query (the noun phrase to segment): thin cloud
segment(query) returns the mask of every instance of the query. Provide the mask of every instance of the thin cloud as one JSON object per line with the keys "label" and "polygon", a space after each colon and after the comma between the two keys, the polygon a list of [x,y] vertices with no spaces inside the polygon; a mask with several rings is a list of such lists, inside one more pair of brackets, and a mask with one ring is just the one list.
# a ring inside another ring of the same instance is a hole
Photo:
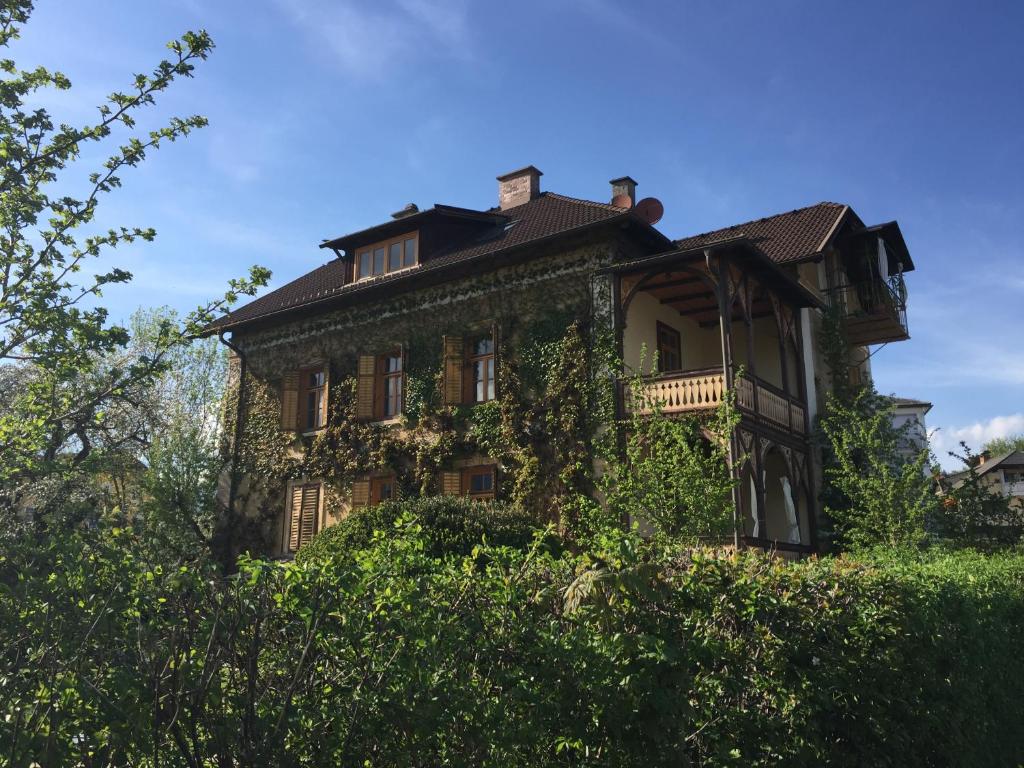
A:
{"label": "thin cloud", "polygon": [[351,2],[300,2],[296,0],[277,0],[291,21],[317,40],[319,45],[330,51],[337,63],[349,74],[360,79],[377,80],[401,66],[407,66],[419,58],[430,55],[464,59],[472,57],[466,3],[461,0],[401,0],[396,4],[381,4],[371,7]]}
{"label": "thin cloud", "polygon": [[950,450],[960,453],[960,443],[964,441],[973,451],[978,451],[989,441],[996,438],[1004,438],[1024,433],[1024,413],[1016,413],[1004,416],[998,416],[990,419],[959,427],[952,426],[936,428],[930,435],[930,442],[932,449],[941,465],[947,469],[955,469],[959,467],[958,460],[948,455]]}

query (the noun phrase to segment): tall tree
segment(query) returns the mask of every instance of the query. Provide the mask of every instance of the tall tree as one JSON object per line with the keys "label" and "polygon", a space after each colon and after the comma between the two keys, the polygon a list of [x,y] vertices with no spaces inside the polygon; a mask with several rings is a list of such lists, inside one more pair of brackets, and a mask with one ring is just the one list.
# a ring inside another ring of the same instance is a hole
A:
{"label": "tall tree", "polygon": [[997,456],[1015,451],[1024,451],[1024,434],[1019,434],[1006,437],[994,438],[985,443],[982,449],[983,452],[987,452],[991,456]]}
{"label": "tall tree", "polygon": [[[63,467],[77,467],[91,458],[97,445],[133,434],[114,422],[126,412],[121,406],[136,406],[141,392],[167,368],[172,351],[189,342],[199,329],[243,294],[252,294],[269,280],[269,271],[254,266],[247,277],[231,281],[224,296],[197,308],[180,322],[164,321],[154,330],[145,355],[125,355],[119,364],[110,364],[130,342],[129,330],[108,321],[108,312],[95,301],[106,285],[129,282],[132,274],[118,267],[84,280],[80,273],[88,263],[120,245],[155,238],[152,228],[119,226],[95,234],[99,201],[121,185],[121,173],[143,162],[149,152],[207,125],[204,116],[173,117],[154,131],[137,130],[136,116],[179,78],[192,76],[196,63],[206,59],[214,45],[206,31],[188,32],[167,45],[172,54],[147,74],[135,74],[127,90],[113,92],[98,108],[98,120],[80,127],[54,121],[47,110],[29,103],[43,89],[69,90],[71,82],[64,74],[44,69],[20,70],[10,58],[0,62],[0,279],[0,381],[8,385],[0,396],[0,487],[10,505],[27,483]],[[68,173],[89,144],[111,145],[110,154],[101,167],[88,174],[84,194],[75,197],[63,192],[75,183]],[[0,0],[0,47],[8,48],[34,8],[31,0]],[[115,142],[114,131],[128,138]]]}

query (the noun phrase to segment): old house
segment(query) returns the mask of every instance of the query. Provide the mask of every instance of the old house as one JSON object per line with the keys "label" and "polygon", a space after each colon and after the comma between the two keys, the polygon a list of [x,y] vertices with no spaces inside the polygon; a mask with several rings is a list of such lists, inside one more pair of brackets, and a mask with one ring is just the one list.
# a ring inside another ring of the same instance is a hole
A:
{"label": "old house", "polygon": [[[896,222],[867,226],[848,205],[827,202],[679,240],[657,229],[661,206],[655,199],[636,200],[636,181],[616,178],[599,202],[541,191],[541,172],[532,166],[498,177],[498,205],[475,210],[441,205],[422,210],[410,205],[375,226],[322,242],[328,263],[229,314],[210,327],[234,350],[232,385],[238,404],[234,446],[238,458],[229,496],[251,529],[281,554],[291,552],[353,508],[410,493],[437,493],[532,500],[553,517],[559,515],[558,495],[587,486],[582,475],[602,426],[655,397],[669,416],[699,415],[715,407],[732,390],[742,416],[731,447],[738,484],[737,535],[750,544],[807,552],[815,547],[816,500],[820,471],[809,442],[809,430],[832,378],[817,332],[829,307],[842,315],[854,363],[840,376],[869,377],[869,345],[908,339],[903,275],[914,267]],[[619,376],[642,372],[644,393],[630,392]]]}

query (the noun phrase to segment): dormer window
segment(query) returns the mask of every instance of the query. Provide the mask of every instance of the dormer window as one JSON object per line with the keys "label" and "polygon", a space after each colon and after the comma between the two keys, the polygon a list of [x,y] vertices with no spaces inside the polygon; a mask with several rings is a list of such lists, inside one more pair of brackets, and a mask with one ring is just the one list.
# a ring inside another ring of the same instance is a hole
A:
{"label": "dormer window", "polygon": [[415,266],[418,262],[418,233],[414,232],[356,249],[356,281],[393,272]]}

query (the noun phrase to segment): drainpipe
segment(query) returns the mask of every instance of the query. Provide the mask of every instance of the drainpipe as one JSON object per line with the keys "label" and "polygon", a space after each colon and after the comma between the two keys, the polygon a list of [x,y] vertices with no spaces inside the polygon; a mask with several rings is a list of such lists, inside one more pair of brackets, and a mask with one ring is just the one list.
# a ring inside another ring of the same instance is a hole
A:
{"label": "drainpipe", "polygon": [[240,347],[225,337],[226,331],[221,331],[218,336],[220,342],[237,355],[240,361],[239,370],[239,381],[234,434],[232,442],[229,490],[227,505],[231,526],[234,522],[235,504],[239,482],[238,461],[240,440],[242,435],[247,365],[247,359]]}

